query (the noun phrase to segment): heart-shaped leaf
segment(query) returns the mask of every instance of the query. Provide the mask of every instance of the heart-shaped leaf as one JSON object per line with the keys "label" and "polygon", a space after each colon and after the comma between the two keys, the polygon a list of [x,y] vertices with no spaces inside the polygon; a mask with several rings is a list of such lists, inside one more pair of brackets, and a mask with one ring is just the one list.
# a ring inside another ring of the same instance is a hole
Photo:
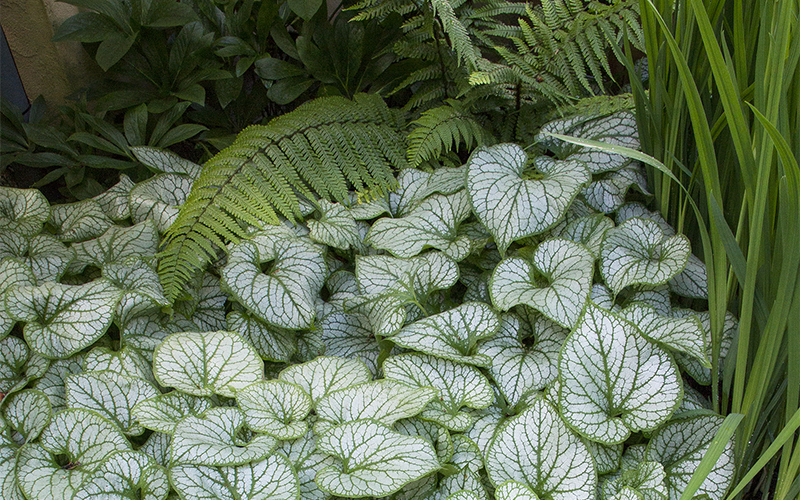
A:
{"label": "heart-shaped leaf", "polygon": [[667,282],[685,268],[690,252],[690,243],[684,235],[666,237],[657,222],[645,219],[633,218],[606,232],[606,238],[600,253],[600,270],[606,282],[616,295],[625,287],[634,284],[659,285]]}
{"label": "heart-shaped leaf", "polygon": [[467,188],[474,211],[478,218],[492,234],[500,252],[504,253],[511,243],[524,237],[542,233],[563,218],[566,210],[583,185],[589,181],[589,174],[583,162],[573,161],[559,162],[539,178],[526,178],[527,159],[524,150],[515,144],[500,144],[495,146],[478,148],[472,155],[467,164]]}
{"label": "heart-shaped leaf", "polygon": [[82,483],[73,496],[73,500],[94,500],[100,498],[111,500],[128,500],[134,493],[140,500],[162,500],[166,499],[170,489],[169,481],[165,469],[157,464],[153,459],[139,451],[119,451],[109,457]]}
{"label": "heart-shaped leaf", "polygon": [[63,242],[79,242],[98,237],[113,225],[113,221],[106,216],[99,203],[90,199],[74,203],[51,206],[51,221],[55,228],[55,236]]}
{"label": "heart-shaped leaf", "polygon": [[162,386],[175,388],[186,393],[198,396],[209,396],[216,394],[232,397],[240,390],[250,384],[262,379],[263,363],[254,349],[236,333],[223,331],[215,332],[184,332],[170,335],[154,350],[153,370],[158,381]]}
{"label": "heart-shaped leaf", "polygon": [[324,500],[329,498],[329,494],[320,490],[315,481],[316,474],[320,469],[333,465],[336,459],[317,450],[316,443],[316,437],[313,431],[309,430],[305,435],[295,440],[283,442],[276,452],[288,458],[297,474],[301,500]]}
{"label": "heart-shaped leaf", "polygon": [[25,235],[34,235],[40,232],[44,224],[50,218],[50,206],[44,195],[38,189],[21,189],[6,187],[0,187],[0,229]]}
{"label": "heart-shaped leaf", "polygon": [[683,271],[670,280],[669,287],[672,292],[685,297],[703,299],[708,299],[708,286],[707,271],[704,263],[695,255],[691,254]]}
{"label": "heart-shaped leaf", "polygon": [[430,173],[415,169],[405,169],[398,176],[398,188],[389,194],[389,205],[391,213],[396,217],[401,217],[413,211],[421,202],[434,193],[440,193],[446,195],[452,194],[464,189],[466,168],[462,167],[451,168],[441,167]]}
{"label": "heart-shaped leaf", "polygon": [[208,410],[201,416],[186,416],[175,426],[171,446],[171,457],[174,464],[190,464],[216,466],[233,466],[261,460],[270,455],[278,442],[272,436],[262,435],[250,436],[245,430],[244,414],[238,408],[216,407]]}
{"label": "heart-shaped leaf", "polygon": [[132,408],[131,412],[134,418],[145,428],[172,435],[176,425],[182,418],[190,415],[195,416],[201,415],[206,410],[214,406],[209,398],[204,398],[193,396],[177,391],[158,395],[152,398],[140,401]]}
{"label": "heart-shaped leaf", "polygon": [[431,387],[439,391],[439,400],[429,404],[419,416],[424,419],[431,420],[457,432],[466,430],[472,423],[472,416],[459,410],[465,406],[472,408],[484,408],[490,405],[494,398],[490,384],[477,368],[422,354],[404,354],[388,358],[383,366],[386,379],[393,379],[415,387]]}
{"label": "heart-shaped leaf", "polygon": [[623,451],[623,444],[611,445],[606,445],[586,439],[584,439],[584,443],[594,458],[596,469],[599,475],[608,474],[618,470],[620,466],[620,462]]}
{"label": "heart-shaped leaf", "polygon": [[318,438],[317,447],[322,451],[338,457],[341,461],[322,469],[317,473],[316,481],[321,489],[335,495],[352,497],[371,496],[384,496],[394,493],[405,485],[437,470],[440,466],[436,454],[430,442],[420,437],[405,436],[378,422],[370,420],[360,420],[336,426]]}
{"label": "heart-shaped leaf", "polygon": [[321,339],[326,347],[325,353],[330,356],[335,356],[345,358],[359,358],[365,363],[372,373],[377,373],[378,369],[377,361],[380,353],[380,348],[371,329],[371,325],[369,319],[362,315],[342,312],[338,310],[325,315],[319,322],[319,329],[321,333]]}
{"label": "heart-shaped leaf", "polygon": [[667,353],[645,339],[633,325],[609,313],[590,302],[582,318],[563,346],[559,363],[559,371],[561,383],[558,400],[562,416],[569,425],[590,439],[606,444],[622,443],[634,431],[654,429],[665,422],[679,405],[682,395],[682,384],[675,364]]}
{"label": "heart-shaped leaf", "polygon": [[665,480],[666,476],[664,468],[660,463],[651,461],[639,462],[636,466],[621,469],[620,473],[608,478],[602,485],[603,498],[612,498],[616,495],[625,494],[622,490],[629,489],[635,492],[644,500],[668,500],[669,497]]}
{"label": "heart-shaped leaf", "polygon": [[71,272],[82,272],[83,266],[90,265],[101,268],[107,264],[121,262],[132,257],[147,259],[155,256],[159,241],[158,233],[154,223],[148,220],[129,227],[114,226],[110,228],[98,238],[76,244],[72,246],[76,253],[76,264],[71,266]]}
{"label": "heart-shaped leaf", "polygon": [[540,498],[547,498],[555,500],[571,500],[594,498],[597,479],[592,457],[581,440],[567,428],[552,405],[538,396],[527,409],[498,428],[486,454],[486,471],[492,483],[499,487],[507,481],[515,481],[529,488]]}
{"label": "heart-shaped leaf", "polygon": [[114,452],[130,449],[130,444],[120,430],[113,424],[91,411],[79,409],[68,409],[54,415],[37,442],[25,445],[19,451],[16,474],[18,483],[27,498],[45,498],[57,500],[70,500],[78,487]]}
{"label": "heart-shaped leaf", "polygon": [[270,325],[255,316],[243,311],[233,311],[227,314],[227,329],[238,333],[254,347],[262,359],[277,362],[289,362],[292,355],[296,352],[297,348],[294,332]]}
{"label": "heart-shaped leaf", "polygon": [[[30,267],[17,259],[10,258],[0,259],[0,296],[2,296],[6,290],[13,286],[34,286],[36,283],[36,279]],[[8,313],[3,305],[0,309],[0,339],[4,338],[11,330],[16,321]]]}
{"label": "heart-shaped leaf", "polygon": [[107,280],[96,280],[85,285],[73,286],[50,282],[34,287],[27,286],[11,288],[5,294],[6,311],[16,320],[26,322],[23,332],[26,340],[31,349],[48,358],[65,358],[82,349],[91,345],[103,335],[112,322],[114,309],[120,297],[120,292]]}
{"label": "heart-shaped leaf", "polygon": [[132,258],[124,262],[108,264],[103,267],[102,273],[103,277],[112,283],[122,292],[120,301],[115,309],[114,315],[119,324],[126,324],[129,319],[149,310],[155,310],[168,306],[169,302],[163,294],[163,290],[158,276],[154,269],[142,259]]}
{"label": "heart-shaped leaf", "polygon": [[182,500],[204,499],[212,500],[295,500],[299,498],[298,479],[288,460],[280,455],[273,455],[265,459],[233,467],[211,467],[199,465],[178,465],[170,469],[171,482]]}
{"label": "heart-shaped leaf", "polygon": [[[324,283],[327,271],[321,249],[307,239],[295,238],[275,238],[272,234],[260,233],[251,240],[241,242],[229,251],[228,264],[222,269],[221,286],[247,309],[266,322],[283,328],[296,329],[310,328],[315,318],[315,301]],[[263,274],[260,266],[270,262],[269,272]]]}
{"label": "heart-shaped leaf", "polygon": [[[661,463],[666,474],[666,483],[671,499],[680,497],[710,446],[711,442],[723,421],[723,417],[716,415],[704,415],[690,418],[673,420],[656,432],[646,447],[645,460]],[[694,495],[706,495],[711,500],[718,500],[723,498],[733,479],[735,468],[733,449],[733,442],[729,440],[722,454]]]}
{"label": "heart-shaped leaf", "polygon": [[[699,360],[693,355],[689,355],[682,352],[675,352],[674,356],[679,366],[700,385],[708,385],[712,384],[711,370],[706,363]],[[704,333],[705,343],[708,347],[703,359],[711,359],[712,355],[711,349],[712,343],[710,321],[710,315],[708,311],[702,312],[677,308],[672,311],[673,316],[680,318],[694,317],[699,320]],[[720,343],[720,371],[724,365],[724,361],[728,354],[738,329],[738,320],[730,312],[726,312],[722,330],[722,337]]]}
{"label": "heart-shaped leaf", "polygon": [[276,380],[268,380],[249,385],[237,394],[237,402],[244,415],[248,427],[253,430],[267,433],[281,440],[291,440],[303,436],[307,430],[307,424],[304,420],[308,415],[312,406],[311,397],[302,389],[296,385]]}
{"label": "heart-shaped leaf", "polygon": [[17,233],[2,231],[0,235],[0,260],[5,260],[9,258],[14,258],[29,267],[36,280],[33,284],[59,280],[75,257],[75,252],[67,247],[55,237],[47,234],[42,234],[28,237]]}
{"label": "heart-shaped leaf", "polygon": [[324,356],[320,356],[313,360],[305,363],[292,365],[282,371],[279,376],[279,380],[294,384],[302,388],[312,399],[315,403],[330,392],[346,388],[351,386],[370,381],[372,376],[369,370],[362,361],[355,359],[346,359]]}
{"label": "heart-shaped leaf", "polygon": [[[221,290],[219,278],[207,272],[200,279],[194,280],[193,285],[185,289],[186,294],[173,303],[174,312],[183,316],[187,325],[196,325],[196,329],[203,331],[223,330],[226,324],[225,305],[228,300],[227,294]],[[195,327],[182,327],[184,331],[193,330]]]}
{"label": "heart-shaped leaf", "polygon": [[3,416],[7,424],[19,434],[20,440],[19,445],[34,441],[48,424],[51,417],[51,404],[48,398],[42,391],[30,389],[8,395],[4,400]]}
{"label": "heart-shaped leaf", "polygon": [[317,219],[311,219],[307,221],[310,239],[342,250],[361,248],[361,239],[357,222],[346,207],[338,203],[332,203],[321,198],[317,203],[321,216]]}
{"label": "heart-shaped leaf", "polygon": [[493,272],[490,284],[490,292],[494,306],[502,310],[507,310],[518,304],[525,304],[538,310],[557,323],[567,328],[573,328],[581,313],[589,296],[594,266],[594,259],[589,251],[582,245],[568,240],[552,239],[541,243],[534,252],[530,260],[520,257],[509,257],[500,262]]}
{"label": "heart-shaped leaf", "polygon": [[452,195],[434,195],[424,200],[411,212],[400,218],[383,218],[373,223],[367,238],[367,242],[378,248],[387,250],[397,257],[406,258],[413,257],[429,247],[438,249],[456,261],[460,261],[472,251],[472,245],[469,238],[458,230],[460,224],[470,215],[471,209],[466,191],[460,191]]}
{"label": "heart-shaped leaf", "polygon": [[[80,353],[66,359],[56,360],[51,362],[41,377],[33,383],[32,387],[46,394],[52,406],[53,413],[60,411],[66,407],[65,395],[65,381],[69,375],[79,373],[83,371],[83,363],[84,355]],[[0,344],[0,352],[5,352],[6,346]],[[24,342],[15,338],[24,346]]]}
{"label": "heart-shaped leaf", "polygon": [[502,318],[499,334],[479,347],[479,352],[491,359],[489,372],[510,407],[515,407],[528,392],[542,389],[557,377],[558,355],[569,331],[540,315],[530,318],[521,318],[514,314],[504,314]]}
{"label": "heart-shaped leaf", "polygon": [[316,407],[316,412],[319,417],[336,425],[351,421],[365,419],[371,419],[390,426],[400,419],[412,417],[420,412],[428,403],[436,398],[437,392],[431,388],[414,387],[389,379],[384,379],[360,384],[328,393],[325,397],[319,400]]}
{"label": "heart-shaped leaf", "polygon": [[641,303],[636,303],[617,313],[623,318],[636,325],[644,336],[653,341],[667,346],[671,349],[684,352],[696,358],[705,366],[710,368],[710,361],[706,356],[708,348],[705,333],[698,318],[693,315],[680,318],[659,315],[655,308]]}
{"label": "heart-shaped leaf", "polygon": [[24,495],[18,486],[15,471],[17,460],[17,456],[18,446],[9,439],[4,433],[0,433],[0,496],[5,500],[25,500]]}
{"label": "heart-shaped leaf", "polygon": [[109,189],[98,195],[93,198],[98,203],[105,214],[111,219],[115,221],[121,221],[130,217],[129,198],[130,192],[136,184],[125,174],[120,174],[120,181]]}
{"label": "heart-shaped leaf", "polygon": [[112,351],[111,349],[103,347],[96,347],[84,357],[84,372],[108,370],[112,371],[121,375],[143,379],[155,386],[157,383],[152,371],[152,367],[149,358],[147,358],[140,352],[128,347],[124,347],[118,351]]}
{"label": "heart-shaped leaf", "polygon": [[491,364],[491,358],[477,352],[477,345],[479,341],[495,336],[500,326],[499,316],[488,305],[481,303],[466,303],[440,314],[427,317],[404,327],[390,338],[397,345],[449,360],[484,367]]}
{"label": "heart-shaped leaf", "polygon": [[202,168],[201,166],[183,158],[170,150],[145,146],[139,146],[130,148],[137,160],[152,170],[161,173],[184,174],[192,179],[196,179]]}
{"label": "heart-shaped leaf", "polygon": [[99,371],[79,374],[70,376],[66,382],[66,402],[69,407],[92,410],[116,424],[127,434],[133,436],[142,434],[145,429],[140,425],[132,414],[132,408],[138,403],[144,400],[156,397],[159,393],[157,388],[145,380],[108,371]]}
{"label": "heart-shaped leaf", "polygon": [[643,194],[650,194],[647,189],[647,182],[643,168],[638,162],[631,162],[618,170],[601,174],[594,179],[582,192],[583,196],[589,206],[602,213],[612,213],[624,204],[626,195],[630,186],[636,186]]}
{"label": "heart-shaped leaf", "polygon": [[606,231],[614,226],[613,221],[607,217],[601,214],[594,214],[575,218],[563,226],[553,231],[553,236],[564,238],[584,245],[591,253],[593,257],[598,258],[600,250]]}
{"label": "heart-shaped leaf", "polygon": [[160,232],[164,232],[173,223],[179,212],[179,206],[185,202],[191,189],[193,179],[181,174],[166,173],[157,175],[136,185],[130,192],[130,205],[131,217],[135,224],[151,218]]}
{"label": "heart-shaped leaf", "polygon": [[595,140],[609,144],[638,149],[639,143],[635,116],[629,111],[621,111],[605,115],[598,115],[588,112],[552,121],[544,125],[535,140],[555,153],[556,157],[584,162],[593,174],[619,169],[631,161],[628,157],[562,141],[547,135],[553,133]]}

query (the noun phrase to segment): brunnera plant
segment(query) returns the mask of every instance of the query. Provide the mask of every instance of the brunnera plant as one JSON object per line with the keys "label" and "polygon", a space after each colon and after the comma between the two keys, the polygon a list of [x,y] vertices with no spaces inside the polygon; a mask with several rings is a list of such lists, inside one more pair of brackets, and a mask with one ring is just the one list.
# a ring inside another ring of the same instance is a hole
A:
{"label": "brunnera plant", "polygon": [[[686,240],[636,200],[646,193],[640,165],[621,156],[588,150],[553,139],[548,133],[558,132],[630,146],[637,141],[631,113],[571,116],[546,124],[531,153],[511,142],[477,148],[463,166],[426,171],[410,168],[397,173],[395,192],[361,203],[346,204],[303,198],[294,223],[242,229],[242,236],[171,304],[156,273],[156,255],[198,175],[198,166],[153,147],[136,150],[141,160],[162,173],[137,185],[126,178],[103,195],[74,204],[51,207],[38,191],[3,188],[0,194],[0,474],[0,497],[14,500],[115,498],[260,499],[392,498],[397,499],[679,499],[722,423],[698,388],[710,382],[708,314],[687,306],[703,304],[706,271]],[[730,442],[696,494],[721,500],[734,473]],[[737,326],[732,316],[725,328],[729,346]]]}

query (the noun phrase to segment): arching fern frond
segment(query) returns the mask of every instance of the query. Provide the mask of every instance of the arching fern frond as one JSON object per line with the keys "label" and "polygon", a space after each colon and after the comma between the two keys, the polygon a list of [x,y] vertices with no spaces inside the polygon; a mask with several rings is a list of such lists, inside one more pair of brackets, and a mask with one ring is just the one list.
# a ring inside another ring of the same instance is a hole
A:
{"label": "arching fern frond", "polygon": [[407,157],[411,166],[416,167],[428,160],[436,159],[445,152],[457,149],[462,142],[469,150],[480,144],[486,144],[491,141],[491,137],[475,119],[472,113],[465,111],[457,101],[449,100],[446,104],[423,112],[421,116],[411,124],[414,128],[409,135]]}
{"label": "arching fern frond", "polygon": [[309,102],[263,126],[255,125],[243,130],[232,145],[219,153],[205,164],[176,220],[166,233],[162,250],[159,255],[159,273],[167,297],[173,302],[195,273],[213,259],[226,242],[237,241],[246,235],[245,227],[279,223],[281,216],[293,221],[300,216],[299,196],[319,196],[334,201],[349,202],[349,189],[383,194],[395,185],[394,169],[406,167],[405,141],[398,115],[387,107],[379,96],[360,94],[352,101],[339,97],[324,97]]}

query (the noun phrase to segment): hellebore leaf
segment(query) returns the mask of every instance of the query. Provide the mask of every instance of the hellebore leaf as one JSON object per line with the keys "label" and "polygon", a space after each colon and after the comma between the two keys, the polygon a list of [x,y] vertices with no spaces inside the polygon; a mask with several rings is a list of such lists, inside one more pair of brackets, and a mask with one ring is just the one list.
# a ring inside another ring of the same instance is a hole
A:
{"label": "hellebore leaf", "polygon": [[14,232],[27,236],[31,236],[40,232],[44,224],[50,217],[50,206],[44,195],[38,189],[21,189],[6,187],[0,187],[0,230]]}
{"label": "hellebore leaf", "polygon": [[[34,275],[35,280],[32,284],[42,283],[50,281],[58,281],[69,267],[70,263],[75,257],[75,252],[53,236],[46,234],[42,234],[28,237],[17,233],[0,231],[0,260],[6,260],[10,258],[17,260],[27,266]],[[0,290],[4,289],[2,283],[0,283]]]}
{"label": "hellebore leaf", "polygon": [[244,414],[247,425],[251,430],[267,433],[281,440],[291,440],[301,437],[306,433],[308,426],[304,420],[308,415],[312,406],[311,397],[302,389],[296,385],[276,380],[270,380],[253,383],[237,393],[237,403]]}
{"label": "hellebore leaf", "polygon": [[428,317],[405,326],[389,338],[397,345],[449,360],[483,367],[491,365],[491,358],[476,351],[479,341],[495,336],[500,326],[499,316],[486,304],[474,302],[466,303],[442,313]]}
{"label": "hellebore leaf", "polygon": [[104,334],[112,322],[114,309],[120,297],[120,292],[108,280],[96,280],[84,285],[73,286],[50,282],[34,287],[29,286],[10,288],[5,295],[6,310],[15,320],[27,322],[22,332],[32,350],[48,358],[65,358],[82,349],[91,345]]}
{"label": "hellebore leaf", "polygon": [[[267,233],[259,233],[251,239],[234,246],[229,252],[228,263],[222,270],[221,286],[249,311],[269,324],[290,329],[302,329],[311,327],[315,318],[315,303],[327,275],[327,269],[321,249],[307,238],[279,238]],[[271,263],[268,272],[262,272],[261,265]]]}
{"label": "hellebore leaf", "polygon": [[145,380],[120,374],[110,371],[99,371],[78,374],[70,376],[66,381],[66,402],[68,407],[92,410],[119,426],[125,434],[134,436],[142,434],[145,429],[141,426],[132,413],[132,408],[141,401],[155,397],[160,394],[157,388]]}
{"label": "hellebore leaf", "polygon": [[328,393],[372,380],[372,376],[369,370],[361,360],[355,359],[346,359],[324,356],[320,356],[313,360],[305,363],[289,366],[280,373],[279,380],[294,384],[300,387],[309,395],[315,404]]}
{"label": "hellebore leaf", "polygon": [[35,441],[49,422],[52,414],[50,401],[42,391],[30,389],[8,395],[3,401],[4,407],[2,414],[7,424],[19,434],[21,438],[19,445]]}
{"label": "hellebore leaf", "polygon": [[170,173],[156,175],[138,184],[130,192],[130,208],[132,220],[136,223],[149,219],[154,221],[159,232],[164,232],[174,221],[178,214],[180,206],[186,201],[192,185],[193,180],[185,175]]}
{"label": "hellebore leaf", "polygon": [[171,458],[173,464],[189,464],[215,466],[233,466],[261,460],[270,455],[277,445],[276,439],[267,435],[250,436],[245,430],[244,414],[238,408],[216,407],[208,409],[202,416],[188,415],[176,424],[171,444]]}
{"label": "hellebore leaf", "polygon": [[455,261],[459,261],[466,257],[472,250],[470,239],[458,230],[459,225],[470,215],[471,209],[466,191],[460,191],[451,195],[434,195],[424,200],[411,212],[400,218],[381,218],[372,225],[366,241],[376,248],[387,250],[397,257],[404,258],[412,257],[431,247],[440,250]]}
{"label": "hellebore leaf", "polygon": [[483,147],[474,151],[467,164],[467,187],[474,212],[494,237],[499,250],[503,254],[513,241],[544,232],[564,217],[567,209],[583,185],[589,181],[589,175],[584,162],[573,161],[559,162],[553,166],[539,179],[525,179],[526,155],[523,149],[514,144],[500,144],[489,147]]}
{"label": "hellebore leaf", "polygon": [[162,500],[166,499],[170,489],[169,481],[165,469],[159,465],[151,458],[139,451],[119,451],[108,457],[79,487],[72,498],[74,500],[95,500],[101,498],[109,500],[129,500],[133,492],[140,500]]}
{"label": "hellebore leaf", "polygon": [[420,413],[420,418],[433,421],[457,432],[466,430],[474,421],[468,413],[460,411],[463,406],[477,409],[487,407],[492,403],[494,396],[488,380],[474,367],[431,356],[413,353],[388,357],[383,366],[385,378],[396,380],[415,387],[430,387],[439,390],[439,400],[431,403]]}
{"label": "hellebore leaf", "polygon": [[654,429],[667,420],[678,406],[682,397],[682,384],[677,367],[667,353],[644,338],[633,325],[590,303],[582,318],[563,346],[559,362],[560,388],[558,399],[561,414],[567,424],[591,440],[610,445],[623,442],[632,432]]}
{"label": "hellebore leaf", "polygon": [[526,410],[503,424],[497,430],[485,456],[486,470],[492,483],[498,487],[507,481],[515,481],[526,486],[541,498],[549,498],[555,500],[574,500],[594,498],[597,479],[592,456],[581,440],[566,427],[555,408],[541,397],[536,397]]}
{"label": "hellebore leaf", "polygon": [[[724,419],[718,415],[704,415],[690,418],[673,420],[653,434],[645,452],[645,460],[658,462],[662,465],[666,474],[666,483],[670,499],[679,498],[700,463]],[[697,491],[695,495],[707,495],[710,500],[718,500],[723,498],[732,481],[735,470],[733,442],[729,441],[724,451]]]}
{"label": "hellebore leaf", "polygon": [[46,498],[56,500],[70,500],[75,492],[86,479],[113,453],[130,449],[130,444],[118,427],[91,411],[79,409],[68,409],[54,415],[36,443],[25,444],[18,453],[16,476],[20,488],[28,498]]}
{"label": "hellebore leaf", "polygon": [[319,418],[329,421],[336,425],[351,421],[365,419],[372,419],[386,425],[391,426],[398,420],[415,416],[431,401],[437,397],[437,391],[431,388],[414,387],[389,379],[368,382],[331,392],[317,402],[316,411]]}
{"label": "hellebore leaf", "polygon": [[509,406],[514,407],[520,402],[525,394],[542,389],[558,376],[558,355],[569,331],[540,315],[535,316],[532,320],[522,319],[514,314],[506,314],[502,316],[500,331],[497,336],[489,340],[479,347],[479,352],[492,360],[488,372],[494,380]]}
{"label": "hellebore leaf", "polygon": [[263,371],[263,362],[254,349],[236,333],[223,331],[215,332],[183,332],[170,335],[154,350],[153,370],[158,381],[162,386],[171,387],[196,396],[209,396],[216,394],[232,397],[240,390],[252,383],[261,380]]}
{"label": "hellebore leaf", "polygon": [[133,416],[143,427],[170,435],[174,433],[175,426],[181,419],[189,415],[198,416],[213,406],[212,401],[208,398],[194,396],[177,391],[173,391],[141,401],[134,405],[131,412]]}
{"label": "hellebore leaf", "polygon": [[113,221],[106,216],[99,203],[92,199],[89,199],[74,203],[51,206],[51,221],[55,228],[55,236],[63,242],[79,242],[98,237],[113,225]]}
{"label": "hellebore leaf", "polygon": [[505,311],[518,304],[524,304],[538,310],[557,323],[567,328],[573,328],[583,310],[590,292],[595,259],[583,245],[568,240],[558,239],[551,239],[541,243],[534,252],[530,260],[520,257],[509,257],[500,262],[494,270],[490,283],[490,292],[494,306]]}
{"label": "hellebore leaf", "polygon": [[440,465],[431,443],[424,438],[404,435],[396,432],[384,424],[370,420],[359,420],[334,427],[317,439],[317,446],[321,451],[338,457],[341,461],[321,469],[316,476],[316,481],[321,489],[335,495],[352,497],[369,496],[385,496],[396,492],[405,485],[437,470]]}
{"label": "hellebore leaf", "polygon": [[264,459],[233,467],[211,467],[200,465],[178,465],[170,468],[171,482],[182,500],[295,500],[299,498],[298,478],[288,460],[280,455],[273,455]]}
{"label": "hellebore leaf", "polygon": [[602,276],[613,292],[617,295],[624,287],[635,284],[658,285],[666,283],[685,268],[690,252],[690,245],[688,239],[682,235],[666,237],[657,222],[633,217],[615,228],[608,230],[600,254],[600,269]]}

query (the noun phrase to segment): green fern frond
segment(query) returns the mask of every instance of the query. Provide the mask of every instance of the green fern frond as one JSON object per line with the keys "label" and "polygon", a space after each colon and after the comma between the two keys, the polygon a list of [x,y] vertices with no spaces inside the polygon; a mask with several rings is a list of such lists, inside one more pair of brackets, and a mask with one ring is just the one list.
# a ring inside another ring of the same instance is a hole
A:
{"label": "green fern frond", "polygon": [[474,118],[472,114],[464,111],[457,101],[448,100],[446,104],[423,112],[419,119],[412,122],[413,129],[408,137],[409,146],[407,153],[408,162],[412,167],[416,167],[427,161],[440,157],[444,152],[457,149],[459,144],[463,143],[469,149],[489,141],[490,136]]}
{"label": "green fern frond", "polygon": [[334,201],[349,202],[349,188],[369,192],[371,196],[386,192],[395,185],[394,169],[406,167],[404,136],[398,114],[390,110],[379,96],[360,94],[352,101],[339,97],[324,97],[309,102],[263,126],[251,126],[241,132],[233,144],[207,162],[173,224],[166,232],[162,250],[159,255],[159,274],[167,297],[173,301],[180,295],[186,283],[213,259],[228,241],[235,242],[246,236],[248,226],[262,227],[267,224],[278,224],[282,217],[293,221],[300,217],[300,197],[320,196]]}

